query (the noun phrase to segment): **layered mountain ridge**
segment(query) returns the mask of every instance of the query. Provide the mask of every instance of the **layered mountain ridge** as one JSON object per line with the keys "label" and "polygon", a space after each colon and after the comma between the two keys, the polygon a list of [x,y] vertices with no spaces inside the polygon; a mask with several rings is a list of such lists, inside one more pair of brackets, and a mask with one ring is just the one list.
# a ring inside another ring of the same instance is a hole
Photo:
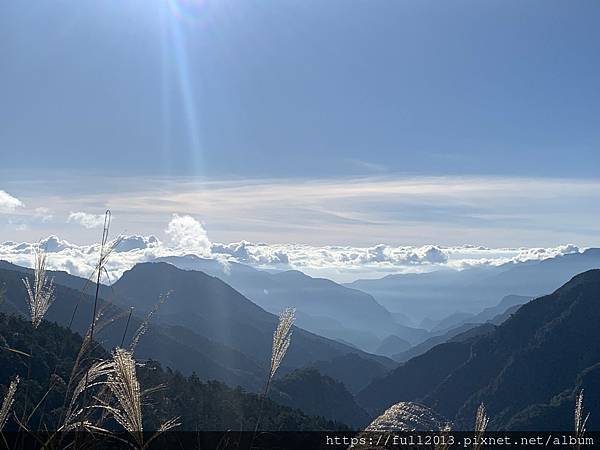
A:
{"label": "layered mountain ridge", "polygon": [[[536,299],[522,306],[508,319],[489,333],[461,341],[444,343],[434,347],[424,354],[408,361],[380,380],[375,381],[358,395],[359,403],[375,414],[400,401],[419,401],[454,421],[456,429],[467,429],[471,426],[476,408],[483,401],[491,418],[490,426],[496,429],[559,429],[570,429],[574,395],[583,388],[596,398],[600,380],[598,365],[600,361],[600,329],[597,325],[600,318],[600,270],[591,270],[578,275],[553,293]],[[600,403],[587,403],[592,416],[600,417]]]}

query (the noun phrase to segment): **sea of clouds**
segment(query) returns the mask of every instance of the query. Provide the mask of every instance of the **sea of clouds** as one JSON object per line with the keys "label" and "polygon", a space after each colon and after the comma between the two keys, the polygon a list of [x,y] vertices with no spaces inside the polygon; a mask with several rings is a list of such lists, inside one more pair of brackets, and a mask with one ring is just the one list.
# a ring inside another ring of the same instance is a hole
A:
{"label": "sea of clouds", "polygon": [[[160,257],[192,254],[205,258],[210,258],[225,262],[237,262],[264,269],[297,269],[313,276],[321,276],[345,283],[360,278],[378,278],[391,273],[422,272],[443,268],[461,269],[478,265],[499,265],[504,263],[546,259],[569,253],[584,251],[575,245],[563,245],[552,248],[490,248],[470,245],[446,247],[436,245],[412,246],[394,246],[383,244],[367,247],[335,246],[315,246],[300,244],[271,244],[247,242],[221,243],[211,242],[203,225],[191,216],[174,214],[164,231],[166,239],[162,240],[152,235],[147,236],[133,235],[122,236],[109,259],[106,268],[112,282],[137,263],[151,261]],[[36,248],[41,248],[49,254],[48,267],[53,270],[62,270],[74,275],[88,277],[97,263],[100,249],[99,244],[81,245],[74,244],[55,236],[50,236],[38,242],[19,242],[7,241],[0,244],[0,259],[31,268]],[[70,220],[97,225],[93,218],[74,216]]]}

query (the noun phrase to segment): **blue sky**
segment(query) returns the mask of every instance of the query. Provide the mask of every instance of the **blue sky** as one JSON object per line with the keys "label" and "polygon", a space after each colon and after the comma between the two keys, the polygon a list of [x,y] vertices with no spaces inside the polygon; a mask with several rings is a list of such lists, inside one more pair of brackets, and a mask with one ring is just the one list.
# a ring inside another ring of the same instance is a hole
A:
{"label": "blue sky", "polygon": [[[359,178],[393,181],[419,177],[467,177],[479,187],[482,179],[539,180],[541,187],[556,179],[596,181],[600,162],[600,59],[600,3],[593,1],[431,1],[109,0],[1,2],[0,6],[0,150],[1,154],[0,189],[23,201],[23,207],[1,223],[3,234],[12,233],[40,208],[59,209],[63,221],[28,222],[27,238],[52,228],[69,231],[64,219],[70,208],[98,214],[125,188],[108,181],[112,175],[127,178],[126,186],[155,176],[182,186],[190,180],[252,180],[292,194],[295,184],[309,179],[336,185]],[[592,229],[599,218],[595,200],[548,191],[554,205],[530,208],[540,216],[519,218],[503,209],[512,219],[493,222],[486,208],[496,206],[489,198],[465,204],[411,200],[414,204],[399,215],[396,203],[379,195],[349,212],[343,201],[344,218],[370,215],[389,227],[385,233],[373,233],[382,239],[417,241],[419,236],[393,231],[407,222],[436,225],[423,240],[448,240],[447,231],[462,223],[464,230],[478,228],[473,239],[498,244],[559,244],[567,240],[594,241]],[[323,214],[328,205],[299,205],[293,217],[314,217],[333,239],[370,241],[363,227],[341,236]],[[226,231],[227,219],[213,220],[214,209],[177,205],[178,213],[192,213],[225,238],[241,237],[244,230]],[[248,235],[269,241],[302,240],[304,229],[278,234],[276,225],[254,223],[265,230],[257,234],[248,223]],[[148,210],[122,227],[146,229],[169,220]],[[526,190],[517,209],[523,215],[528,206]],[[561,223],[549,232],[543,222],[553,220]],[[107,201],[89,200],[91,194],[105,195]],[[124,213],[136,208],[120,201]],[[579,222],[569,226],[576,209]],[[283,217],[290,213],[283,207],[276,215]],[[482,208],[489,222],[481,224]],[[500,223],[508,228],[494,232]]]}

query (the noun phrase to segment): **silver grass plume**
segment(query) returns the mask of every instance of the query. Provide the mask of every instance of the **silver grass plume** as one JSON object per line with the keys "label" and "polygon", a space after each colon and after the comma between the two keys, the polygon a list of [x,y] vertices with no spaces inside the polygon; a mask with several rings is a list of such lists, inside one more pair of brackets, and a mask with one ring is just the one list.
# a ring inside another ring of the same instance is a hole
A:
{"label": "silver grass plume", "polygon": [[486,409],[483,403],[481,403],[477,410],[475,421],[475,432],[473,449],[478,450],[481,446],[481,440],[487,428],[489,422],[489,418],[486,413]]}
{"label": "silver grass plume", "polygon": [[2,403],[0,411],[0,432],[3,429],[7,421],[10,410],[14,402],[14,398],[17,388],[17,386],[20,380],[18,376],[17,375],[13,381],[10,384],[6,395]]}
{"label": "silver grass plume", "polygon": [[46,267],[47,257],[46,253],[36,248],[35,256],[34,271],[34,279],[33,286],[27,277],[22,280],[27,290],[27,300],[32,324],[34,328],[38,327],[54,300],[54,292],[53,279],[48,280],[46,276]]}
{"label": "silver grass plume", "polygon": [[108,386],[117,400],[119,408],[107,407],[113,415],[116,421],[128,432],[132,435],[138,444],[142,445],[143,441],[143,434],[141,403],[141,391],[136,371],[136,363],[131,352],[121,348],[116,348],[113,353],[113,365],[114,371],[108,375],[107,382]]}
{"label": "silver grass plume", "polygon": [[265,400],[268,395],[270,386],[274,376],[280,365],[288,349],[291,342],[292,329],[295,319],[295,308],[287,308],[280,314],[277,327],[273,335],[271,361],[269,374],[261,400],[254,431],[253,440],[257,433],[260,425]]}
{"label": "silver grass plume", "polygon": [[[583,406],[583,388],[576,397],[574,417],[575,433],[575,438],[579,438],[583,437],[586,431],[586,424],[589,417],[589,412],[586,416]],[[576,444],[574,448],[579,449],[581,445]]]}
{"label": "silver grass plume", "polygon": [[280,365],[289,347],[291,341],[292,329],[295,319],[295,308],[286,308],[280,315],[278,324],[273,336],[272,352],[269,379],[271,380],[274,376]]}
{"label": "silver grass plume", "polygon": [[75,386],[66,412],[64,421],[58,431],[69,431],[76,428],[81,425],[84,426],[88,423],[83,420],[86,410],[88,409],[85,405],[81,405],[79,400],[82,394],[88,389],[105,383],[104,378],[114,371],[114,365],[112,360],[102,360],[96,362],[84,373]]}
{"label": "silver grass plume", "polygon": [[136,362],[131,351],[121,348],[116,348],[113,353],[113,371],[107,375],[107,384],[117,401],[117,405],[113,407],[105,403],[99,406],[112,414],[115,419],[133,438],[140,449],[146,448],[150,441],[162,433],[180,425],[175,418],[169,420],[162,424],[157,432],[150,439],[145,445],[144,442],[142,416],[142,397],[149,391],[141,392],[140,385],[137,377],[136,368]]}

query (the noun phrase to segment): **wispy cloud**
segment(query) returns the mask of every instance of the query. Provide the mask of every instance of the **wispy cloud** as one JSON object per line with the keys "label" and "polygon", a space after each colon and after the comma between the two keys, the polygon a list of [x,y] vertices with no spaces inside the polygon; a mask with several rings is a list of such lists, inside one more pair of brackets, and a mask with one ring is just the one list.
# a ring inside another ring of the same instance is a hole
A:
{"label": "wispy cloud", "polygon": [[71,222],[76,223],[86,228],[90,229],[99,227],[103,225],[104,221],[104,216],[102,215],[91,214],[83,212],[71,212],[68,217],[67,222]]}
{"label": "wispy cloud", "polygon": [[34,212],[33,217],[44,223],[51,221],[53,218],[53,216],[49,208],[45,207],[38,207],[34,209]]}
{"label": "wispy cloud", "polygon": [[110,204],[123,213],[147,215],[169,214],[174,210],[184,211],[204,218],[206,225],[218,239],[228,241],[248,240],[274,242],[300,242],[319,245],[336,244],[373,245],[380,243],[420,245],[430,242],[452,245],[475,243],[497,246],[547,246],[561,241],[586,242],[595,236],[596,223],[600,222],[600,182],[593,180],[586,181],[551,179],[496,178],[376,178],[323,181],[317,180],[293,180],[210,182],[176,182],[162,187],[160,192],[132,192],[127,196],[111,197]]}
{"label": "wispy cloud", "polygon": [[[184,178],[118,178],[91,183],[103,191],[78,190],[79,179],[50,194],[30,191],[23,201],[52,205],[54,216],[76,214],[71,219],[92,226],[100,226],[99,214],[109,207],[113,213],[113,228],[141,234],[155,234],[175,211],[202,219],[212,238],[221,242],[277,242],[300,243],[316,246],[347,245],[354,247],[370,247],[380,244],[420,247],[429,243],[448,246],[470,244],[494,247],[553,247],[563,242],[575,242],[583,246],[597,245],[597,224],[600,217],[600,181],[540,178],[474,177],[403,177],[390,176],[320,180],[293,179],[212,181]],[[69,239],[92,239],[96,236],[81,229],[69,229]],[[171,239],[165,232],[157,236],[166,240]],[[48,228],[48,232],[62,233],[61,229]]]}

